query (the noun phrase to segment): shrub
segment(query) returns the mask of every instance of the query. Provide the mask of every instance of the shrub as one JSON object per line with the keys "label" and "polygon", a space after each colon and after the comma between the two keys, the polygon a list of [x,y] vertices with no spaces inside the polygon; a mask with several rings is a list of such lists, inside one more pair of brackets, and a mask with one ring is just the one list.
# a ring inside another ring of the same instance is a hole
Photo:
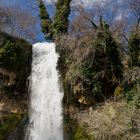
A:
{"label": "shrub", "polygon": [[129,53],[130,57],[129,64],[131,66],[140,66],[140,62],[139,58],[140,54],[140,37],[139,32],[135,32],[137,31],[133,32],[132,32],[130,36],[130,40],[129,38],[130,41],[128,45]]}

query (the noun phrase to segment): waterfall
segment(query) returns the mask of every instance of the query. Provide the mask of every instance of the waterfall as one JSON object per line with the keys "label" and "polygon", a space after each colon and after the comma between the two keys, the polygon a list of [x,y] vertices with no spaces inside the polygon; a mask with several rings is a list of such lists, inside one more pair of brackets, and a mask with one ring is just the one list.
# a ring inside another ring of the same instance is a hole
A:
{"label": "waterfall", "polygon": [[63,96],[63,92],[60,91],[59,79],[59,75],[57,69],[56,70],[57,65],[58,55],[55,50],[55,44],[53,43],[48,43],[44,42],[46,43],[38,43],[33,45],[33,54],[32,59],[33,57],[32,64],[32,69],[30,81],[31,99],[30,111],[29,116],[30,121],[29,132],[28,140],[63,140],[63,128],[62,123],[63,119],[62,110],[62,106],[61,104]]}

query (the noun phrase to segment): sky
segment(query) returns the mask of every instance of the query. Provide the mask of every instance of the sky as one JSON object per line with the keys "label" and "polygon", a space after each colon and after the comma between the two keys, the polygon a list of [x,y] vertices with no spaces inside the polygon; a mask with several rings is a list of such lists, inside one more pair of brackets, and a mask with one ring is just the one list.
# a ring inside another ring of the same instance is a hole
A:
{"label": "sky", "polygon": [[[103,6],[107,4],[105,3],[112,3],[113,2],[118,4],[122,4],[127,0],[73,0],[73,1],[75,4],[78,3],[76,4],[81,3],[87,8],[91,7],[90,8],[93,6],[92,5],[96,4],[100,4],[98,5]],[[58,0],[42,0],[47,4],[52,4]]]}
{"label": "sky", "polygon": [[[115,4],[117,7],[118,5],[118,9],[115,17],[114,20],[120,20],[125,17],[129,17],[129,11],[127,11],[125,7],[128,0],[73,0],[71,6],[79,5],[83,5],[84,8],[88,10],[94,10],[98,5],[100,8],[104,8],[106,9],[111,13],[110,11],[115,9],[113,9]],[[11,5],[18,5],[20,9],[21,8],[22,8],[34,15],[38,20],[37,25],[38,32],[36,36],[36,41],[45,41],[44,36],[41,32],[40,21],[38,15],[39,15],[39,11],[38,6],[36,0],[0,0],[0,4],[3,4],[4,6]],[[44,1],[47,8],[47,10],[51,17],[53,17],[55,12],[55,4],[56,0],[42,0]],[[73,18],[74,15],[73,12],[71,15],[73,14],[73,16],[69,16],[71,17],[69,18]],[[104,18],[108,19],[109,14]]]}
{"label": "sky", "polygon": [[[76,5],[80,4],[84,6],[86,9],[90,9],[94,7],[94,5],[99,5],[97,6],[102,7],[106,6],[110,9],[111,9],[113,4],[115,4],[119,6],[120,10],[119,14],[119,18],[121,17],[120,14],[124,14],[124,11],[122,10],[125,4],[128,0],[73,0],[72,3],[72,5]],[[1,2],[6,5],[13,5],[15,4],[20,6],[29,10],[31,9],[33,5],[31,4],[35,4],[37,0],[0,0],[0,2]],[[54,3],[58,0],[43,0],[45,3],[48,11],[51,17],[53,17],[53,16],[55,12],[55,8]]]}
{"label": "sky", "polygon": [[[34,16],[37,18],[37,26],[36,24],[37,29],[37,33],[36,38],[34,42],[34,43],[36,42],[40,42],[45,41],[44,35],[41,31],[40,20],[38,14],[39,16],[39,11],[38,6],[36,0],[0,0],[0,5],[5,6],[11,6],[15,5],[19,7],[19,9],[21,8],[27,11],[28,12],[29,12]],[[54,6],[51,2],[47,2],[46,5],[48,11],[51,17],[53,17],[54,13]]]}
{"label": "sky", "polygon": [[[120,20],[124,17],[128,17],[129,15],[129,11],[127,11],[125,7],[127,6],[126,4],[128,0],[73,0],[72,2],[72,6],[74,5],[78,5],[78,4],[83,6],[84,7],[86,8],[84,9],[92,9],[96,6],[98,6],[102,8],[105,7],[109,9],[109,10],[113,10],[114,6],[113,8],[114,5],[118,6],[118,11],[117,11],[118,13],[116,15],[116,20]],[[54,3],[58,0],[43,0],[46,4],[46,5],[54,5]],[[52,11],[53,15],[54,13],[54,6],[53,6]]]}

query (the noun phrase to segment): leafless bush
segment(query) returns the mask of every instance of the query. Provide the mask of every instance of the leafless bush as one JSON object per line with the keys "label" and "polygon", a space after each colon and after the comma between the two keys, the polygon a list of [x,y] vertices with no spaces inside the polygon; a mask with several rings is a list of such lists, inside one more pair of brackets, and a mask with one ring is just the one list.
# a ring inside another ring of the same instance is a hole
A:
{"label": "leafless bush", "polygon": [[96,140],[139,140],[140,138],[140,110],[136,109],[136,108],[133,103],[130,105],[125,102],[125,101],[121,101],[116,103],[110,102],[104,104],[106,105],[97,108],[96,110],[92,110],[89,115],[87,112],[78,115],[79,122],[86,126],[89,130],[89,134],[90,132],[94,136]]}

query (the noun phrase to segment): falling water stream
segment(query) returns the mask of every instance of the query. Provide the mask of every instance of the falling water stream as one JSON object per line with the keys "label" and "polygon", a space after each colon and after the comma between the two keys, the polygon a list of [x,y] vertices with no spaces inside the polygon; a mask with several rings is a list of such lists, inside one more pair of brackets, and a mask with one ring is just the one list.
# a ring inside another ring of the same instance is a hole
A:
{"label": "falling water stream", "polygon": [[30,81],[31,98],[30,109],[29,119],[30,119],[29,133],[28,138],[26,136],[26,140],[63,140],[63,123],[62,106],[61,104],[63,96],[63,92],[60,91],[59,76],[58,72],[56,68],[57,67],[58,55],[55,50],[55,44],[53,43],[49,43],[45,42],[43,43],[38,43],[33,45],[33,54],[32,59],[33,57],[32,64],[32,69]]}

